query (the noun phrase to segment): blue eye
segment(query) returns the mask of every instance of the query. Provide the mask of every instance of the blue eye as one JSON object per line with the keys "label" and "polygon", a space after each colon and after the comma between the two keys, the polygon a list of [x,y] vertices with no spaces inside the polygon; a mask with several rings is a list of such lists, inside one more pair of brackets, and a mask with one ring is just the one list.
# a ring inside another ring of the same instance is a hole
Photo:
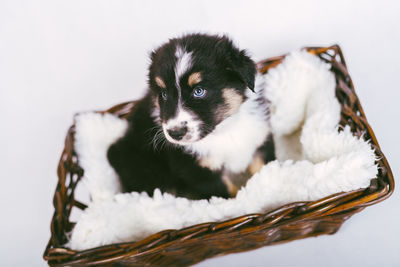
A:
{"label": "blue eye", "polygon": [[196,87],[193,92],[193,96],[197,98],[201,98],[205,96],[206,92],[206,90],[200,87]]}
{"label": "blue eye", "polygon": [[167,94],[166,90],[165,92],[164,90],[162,93],[161,91],[161,96],[164,101],[166,101],[168,97]]}

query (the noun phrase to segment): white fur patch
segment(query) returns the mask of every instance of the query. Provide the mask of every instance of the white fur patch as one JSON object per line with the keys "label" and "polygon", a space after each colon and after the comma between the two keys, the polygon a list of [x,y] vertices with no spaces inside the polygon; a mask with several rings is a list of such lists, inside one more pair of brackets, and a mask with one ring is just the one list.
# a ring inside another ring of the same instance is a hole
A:
{"label": "white fur patch", "polygon": [[[112,140],[123,134],[126,123],[117,118],[109,119],[111,115],[92,115],[76,125],[76,148],[81,166],[85,171],[85,176],[91,180],[87,185],[92,196],[105,196],[93,198],[72,231],[68,245],[70,249],[81,250],[114,243],[139,240],[149,235],[165,229],[178,229],[199,223],[224,220],[247,214],[264,212],[292,202],[301,201],[313,201],[338,192],[354,190],[368,186],[371,178],[376,177],[377,171],[374,152],[368,142],[353,136],[348,127],[338,134],[337,128],[340,114],[339,104],[334,96],[335,82],[332,74],[318,58],[305,52],[296,52],[288,56],[277,68],[270,70],[266,77],[266,93],[271,99],[271,129],[282,140],[296,132],[290,143],[278,142],[276,144],[280,159],[267,164],[246,183],[238,192],[235,198],[225,199],[215,197],[209,200],[188,200],[155,190],[153,198],[144,193],[115,193],[118,183],[115,174],[106,159],[107,148]],[[257,109],[253,109],[253,102],[249,101],[235,120],[230,120],[217,131],[231,136],[227,138],[212,137],[205,146],[199,146],[196,150],[209,153],[210,143],[225,150],[230,149],[231,153],[237,155],[246,154],[247,146],[255,145],[247,142],[240,143],[245,132],[252,132],[254,139],[262,139],[257,132],[264,130],[253,113],[257,113]],[[297,151],[294,153],[299,160],[285,160],[293,151],[293,146]],[[231,159],[240,165],[247,160],[246,156]],[[242,122],[239,129],[234,128],[236,120]],[[218,155],[214,157],[226,160],[227,154]],[[100,122],[103,118],[106,122]]]}
{"label": "white fur patch", "polygon": [[174,69],[175,73],[176,85],[178,89],[179,97],[181,97],[180,91],[180,87],[179,80],[180,82],[180,77],[184,74],[191,68],[192,64],[192,52],[187,52],[183,47],[179,46],[177,46],[175,54],[175,56],[177,59],[176,64]]}

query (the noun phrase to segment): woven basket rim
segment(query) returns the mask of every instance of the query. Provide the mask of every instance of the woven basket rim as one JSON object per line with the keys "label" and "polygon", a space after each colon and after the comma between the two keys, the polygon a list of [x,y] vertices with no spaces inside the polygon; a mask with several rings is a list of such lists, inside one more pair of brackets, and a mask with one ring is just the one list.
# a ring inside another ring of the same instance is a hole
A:
{"label": "woven basket rim", "polygon": [[[381,150],[375,135],[367,120],[354,89],[353,83],[349,75],[341,49],[337,44],[329,47],[304,47],[308,52],[318,56],[324,61],[330,64],[337,78],[337,84],[343,96],[342,111],[342,117],[341,124],[351,125],[352,130],[355,135],[368,138],[378,158],[379,172],[378,177],[372,180],[371,184],[368,188],[334,194],[316,201],[306,201],[291,203],[265,213],[249,214],[219,222],[202,223],[181,229],[173,230],[165,230],[138,241],[108,245],[82,251],[76,251],[64,247],[67,233],[71,230],[74,225],[68,218],[73,207],[84,209],[86,205],[74,199],[74,189],[83,175],[83,169],[79,167],[77,157],[73,148],[74,141],[75,123],[69,129],[67,135],[63,152],[61,156],[57,172],[59,180],[56,189],[53,202],[55,210],[51,223],[51,236],[43,256],[52,265],[95,264],[108,263],[134,256],[140,256],[154,254],[173,244],[204,238],[209,235],[227,233],[231,233],[239,229],[250,232],[252,228],[261,226],[265,229],[287,225],[301,221],[332,217],[338,214],[346,215],[358,212],[367,206],[375,204],[391,196],[394,189],[394,182],[393,175],[388,162]],[[111,113],[124,119],[134,106],[135,101],[129,101],[112,107],[99,113]],[[286,55],[266,59],[257,63],[257,68],[261,73],[265,73],[282,62]],[[285,242],[291,240],[281,240]]]}

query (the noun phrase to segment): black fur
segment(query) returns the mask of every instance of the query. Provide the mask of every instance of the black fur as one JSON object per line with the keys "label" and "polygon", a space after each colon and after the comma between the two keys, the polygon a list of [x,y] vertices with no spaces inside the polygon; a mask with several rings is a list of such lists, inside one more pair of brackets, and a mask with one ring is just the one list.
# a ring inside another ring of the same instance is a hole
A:
{"label": "black fur", "polygon": [[[254,83],[256,70],[254,62],[247,56],[244,50],[237,49],[227,37],[194,34],[171,40],[156,50],[151,55],[151,64],[149,70],[149,90],[144,98],[139,101],[129,117],[129,128],[126,134],[109,148],[108,159],[118,174],[125,191],[145,191],[152,196],[155,187],[164,192],[171,192],[178,196],[182,196],[194,199],[207,199],[212,196],[229,197],[227,187],[221,180],[222,171],[212,171],[199,165],[195,156],[185,152],[181,146],[170,144],[167,140],[163,146],[154,144],[154,136],[158,134],[161,128],[159,123],[175,116],[178,99],[178,93],[175,78],[174,69],[176,62],[175,51],[177,46],[184,47],[187,52],[192,52],[193,63],[191,69],[180,78],[181,93],[185,108],[189,109],[202,121],[200,139],[210,133],[221,121],[221,117],[217,114],[225,104],[222,94],[222,88],[232,88],[245,99],[244,91],[248,88],[254,91]],[[187,82],[189,75],[195,72],[202,72],[202,81],[196,85],[207,89],[207,97],[203,99],[192,98],[194,87],[190,87]],[[266,157],[269,161],[273,156],[273,141],[259,148],[259,152],[267,153]],[[155,81],[156,76],[162,77],[167,88],[161,88]],[[160,111],[160,118],[154,118],[153,111],[158,103]],[[167,101],[163,100],[161,94],[164,90],[168,96]]]}
{"label": "black fur", "polygon": [[220,178],[221,172],[213,172],[205,168],[201,168],[196,162],[195,157],[183,152],[181,148],[176,146],[169,146],[162,149],[155,149],[152,143],[152,140],[158,126],[155,123],[149,112],[152,106],[152,98],[148,95],[139,102],[129,118],[129,128],[125,136],[120,139],[114,144],[110,148],[108,152],[108,159],[117,172],[121,180],[125,192],[136,191],[146,191],[149,195],[153,194],[154,189],[159,188],[164,192],[171,192],[178,196],[182,196],[194,199],[207,199],[214,195],[229,198],[228,192],[225,185]]}

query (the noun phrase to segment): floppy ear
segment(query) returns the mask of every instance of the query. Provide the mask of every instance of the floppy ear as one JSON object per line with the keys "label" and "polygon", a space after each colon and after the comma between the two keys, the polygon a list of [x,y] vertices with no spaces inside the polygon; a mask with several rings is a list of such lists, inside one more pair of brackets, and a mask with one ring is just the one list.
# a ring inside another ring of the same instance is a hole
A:
{"label": "floppy ear", "polygon": [[238,56],[233,58],[231,63],[232,65],[232,70],[237,73],[242,80],[246,83],[247,87],[253,91],[254,92],[255,81],[256,69],[255,63],[247,56],[245,50],[243,50],[239,52]]}
{"label": "floppy ear", "polygon": [[255,64],[247,54],[245,50],[240,50],[233,45],[231,39],[230,41],[227,37],[223,37],[217,44],[217,52],[223,55],[225,59],[226,63],[226,68],[234,72],[246,85],[250,89],[254,92],[256,69]]}

